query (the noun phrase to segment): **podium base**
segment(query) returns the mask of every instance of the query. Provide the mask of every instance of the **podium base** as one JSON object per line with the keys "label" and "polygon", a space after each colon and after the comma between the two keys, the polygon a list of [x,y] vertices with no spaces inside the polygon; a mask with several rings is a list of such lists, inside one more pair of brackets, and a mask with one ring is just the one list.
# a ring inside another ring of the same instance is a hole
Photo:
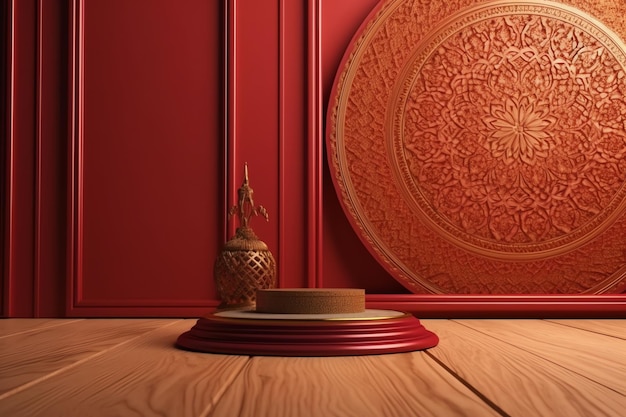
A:
{"label": "podium base", "polygon": [[423,326],[417,318],[407,313],[390,310],[366,310],[361,313],[341,314],[266,314],[253,311],[238,310],[214,313],[199,319],[191,329],[178,337],[176,344],[179,348],[200,352],[226,354],[276,356],[341,356],[397,353],[428,349],[437,345],[439,338]]}

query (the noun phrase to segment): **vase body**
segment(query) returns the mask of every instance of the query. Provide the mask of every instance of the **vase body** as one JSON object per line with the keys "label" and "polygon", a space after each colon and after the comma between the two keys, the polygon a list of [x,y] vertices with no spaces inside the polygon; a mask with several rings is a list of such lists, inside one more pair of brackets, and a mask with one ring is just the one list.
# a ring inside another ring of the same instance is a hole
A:
{"label": "vase body", "polygon": [[239,227],[236,232],[235,236],[226,243],[217,258],[214,267],[214,274],[217,290],[222,301],[218,308],[220,310],[247,308],[255,307],[257,289],[276,288],[276,264],[272,254],[265,243],[258,239],[250,227]]}

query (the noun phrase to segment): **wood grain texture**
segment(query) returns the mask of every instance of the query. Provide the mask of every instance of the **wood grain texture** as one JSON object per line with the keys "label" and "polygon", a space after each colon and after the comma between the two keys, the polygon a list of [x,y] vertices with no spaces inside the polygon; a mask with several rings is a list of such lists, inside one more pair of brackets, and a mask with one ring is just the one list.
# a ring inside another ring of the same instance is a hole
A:
{"label": "wood grain texture", "polygon": [[102,320],[81,320],[57,326],[47,326],[35,331],[29,332],[23,331],[10,337],[0,338],[0,398],[10,394],[11,390],[19,389],[19,387],[45,377],[62,369],[134,338],[144,333],[172,322],[171,320],[136,320],[104,319]]}
{"label": "wood grain texture", "polygon": [[623,340],[604,335],[586,331],[541,320],[464,320],[459,323],[484,334],[513,345],[605,386],[610,388],[626,396],[626,364],[625,345]]}
{"label": "wood grain texture", "polygon": [[589,331],[615,337],[626,340],[626,320],[622,319],[616,319],[594,320],[591,319],[579,320],[568,319],[570,320],[545,320],[547,321],[559,324]]}
{"label": "wood grain texture", "polygon": [[373,416],[498,416],[494,410],[422,352],[374,356],[317,358],[313,357],[286,358],[272,357],[255,357],[247,365],[242,375],[234,381],[232,386],[217,405],[211,417],[270,417]]}
{"label": "wood grain texture", "polygon": [[205,416],[219,400],[223,392],[250,358],[243,356],[235,356],[200,354],[176,349],[173,344],[177,335],[193,326],[193,320],[185,320],[161,327],[152,332],[148,332],[119,347],[115,348],[84,363],[80,366],[71,368],[29,388],[0,401],[0,415],[20,417],[89,416]]}
{"label": "wood grain texture", "polygon": [[79,319],[55,319],[49,318],[35,319],[16,318],[12,319],[0,319],[0,338],[9,337],[17,334],[34,332],[47,327],[54,327],[76,322]]}
{"label": "wood grain texture", "polygon": [[[422,320],[423,324],[439,335],[441,341],[436,348],[429,350],[428,354],[433,356],[479,392],[496,404],[510,417],[543,416],[565,416],[578,417],[621,416],[626,408],[626,397],[603,385],[558,364],[559,357],[540,357],[517,346],[526,344],[521,336],[504,341],[459,323],[441,320]],[[538,320],[526,323],[526,331],[531,335]],[[555,355],[567,354],[567,350],[561,349]]]}
{"label": "wood grain texture", "polygon": [[[540,416],[545,417],[623,417],[626,407],[624,354],[626,341],[618,337],[622,323],[608,320],[545,321],[537,320],[421,320],[425,327],[438,334],[441,340],[438,346],[427,351],[385,355],[334,357],[255,357],[194,353],[173,348],[175,339],[194,325],[195,320],[161,320],[100,319],[71,322],[64,320],[46,322],[32,320],[33,330],[22,322],[12,335],[0,339],[0,383],[6,387],[0,394],[0,416],[23,417],[85,416],[240,417],[333,417],[491,416],[512,417]],[[616,333],[609,336],[590,331],[586,328]]]}

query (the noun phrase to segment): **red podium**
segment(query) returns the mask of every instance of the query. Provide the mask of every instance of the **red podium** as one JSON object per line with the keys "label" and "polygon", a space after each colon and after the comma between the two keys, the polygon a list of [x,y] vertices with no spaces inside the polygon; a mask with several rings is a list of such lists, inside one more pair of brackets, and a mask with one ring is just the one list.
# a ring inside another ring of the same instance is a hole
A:
{"label": "red podium", "polygon": [[192,329],[179,336],[176,343],[177,347],[194,351],[212,353],[246,355],[283,356],[340,356],[397,353],[428,349],[437,345],[439,338],[423,326],[417,318],[407,313],[390,310],[366,310],[360,313],[340,314],[275,314],[261,313],[251,310],[234,310],[215,313],[199,319]]}

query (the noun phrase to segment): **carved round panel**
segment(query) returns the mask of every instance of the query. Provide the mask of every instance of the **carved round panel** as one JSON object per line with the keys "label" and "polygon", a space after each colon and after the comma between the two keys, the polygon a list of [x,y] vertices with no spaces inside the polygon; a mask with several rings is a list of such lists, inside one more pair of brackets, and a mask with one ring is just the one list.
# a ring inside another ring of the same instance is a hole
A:
{"label": "carved round panel", "polygon": [[625,21],[626,5],[607,1],[580,1],[560,2],[534,1],[450,2],[397,0],[384,2],[373,13],[351,45],[337,77],[330,103],[327,138],[331,170],[342,204],[363,242],[392,275],[414,292],[459,293],[595,293],[622,291],[626,285],[626,76]]}

